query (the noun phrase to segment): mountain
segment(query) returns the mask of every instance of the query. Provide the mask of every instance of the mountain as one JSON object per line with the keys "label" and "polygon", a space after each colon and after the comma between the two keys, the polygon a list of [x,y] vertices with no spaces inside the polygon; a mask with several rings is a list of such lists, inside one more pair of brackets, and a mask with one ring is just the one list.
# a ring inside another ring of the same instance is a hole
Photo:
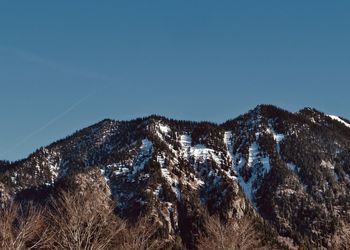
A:
{"label": "mountain", "polygon": [[317,248],[328,248],[344,240],[346,230],[350,229],[350,121],[344,118],[328,115],[314,109],[308,108],[292,113],[270,105],[260,105],[245,114],[221,124],[205,122],[178,121],[155,115],[130,121],[105,120],[81,130],[66,138],[38,150],[25,159],[15,162],[0,161],[0,202],[5,203],[10,200],[42,202],[59,189],[72,189],[74,185],[86,186],[90,185],[112,197],[119,215],[133,221],[141,214],[151,214],[161,222],[170,240],[179,236],[188,248],[196,247],[196,235],[200,234],[202,219],[206,213],[218,215],[226,220],[240,219],[247,214],[255,214],[270,228],[279,244],[294,248],[302,244]]}

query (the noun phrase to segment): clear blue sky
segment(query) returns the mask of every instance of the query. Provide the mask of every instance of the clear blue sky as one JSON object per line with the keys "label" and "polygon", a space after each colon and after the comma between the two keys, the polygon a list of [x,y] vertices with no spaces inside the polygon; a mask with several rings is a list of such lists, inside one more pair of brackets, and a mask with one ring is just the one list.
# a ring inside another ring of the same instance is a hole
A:
{"label": "clear blue sky", "polygon": [[112,1],[15,1],[5,0],[0,2],[0,112],[1,116],[0,143],[0,159],[15,160],[26,156],[37,148],[105,118],[128,119],[156,113],[174,118],[221,122],[234,117],[261,103],[270,103],[295,112],[306,105],[326,112],[350,118],[350,14],[350,1],[311,1],[269,1],[182,0]]}

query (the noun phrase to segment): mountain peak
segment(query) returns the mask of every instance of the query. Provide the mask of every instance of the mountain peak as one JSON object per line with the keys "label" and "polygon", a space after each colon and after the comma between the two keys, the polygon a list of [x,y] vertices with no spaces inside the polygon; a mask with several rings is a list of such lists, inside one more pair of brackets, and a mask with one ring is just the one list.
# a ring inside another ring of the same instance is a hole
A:
{"label": "mountain peak", "polygon": [[297,112],[308,115],[313,114],[324,114],[324,113],[314,108],[310,107],[306,107],[302,109]]}

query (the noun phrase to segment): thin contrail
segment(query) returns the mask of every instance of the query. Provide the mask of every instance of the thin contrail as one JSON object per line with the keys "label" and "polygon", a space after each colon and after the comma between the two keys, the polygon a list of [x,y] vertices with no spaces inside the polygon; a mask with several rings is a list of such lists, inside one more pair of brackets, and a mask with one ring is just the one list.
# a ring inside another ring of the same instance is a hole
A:
{"label": "thin contrail", "polygon": [[[107,75],[82,71],[73,70],[51,61],[47,59],[36,54],[10,47],[11,48],[0,46],[0,52],[8,52],[21,58],[31,63],[41,64],[46,66],[54,70],[64,73],[68,73],[78,75],[86,78],[97,79],[101,81],[108,81],[110,82],[102,85],[99,90],[107,88],[111,83],[111,78]],[[59,114],[42,126],[29,134],[13,146],[9,148],[4,152],[0,154],[1,158],[6,154],[16,149],[20,146],[26,142],[31,138],[39,133],[57,121],[62,118],[87,99],[96,94],[96,92],[93,92],[81,98],[70,106],[66,110]]]}
{"label": "thin contrail", "polygon": [[53,124],[57,121],[62,118],[66,115],[83,102],[87,99],[93,95],[93,93],[91,93],[83,97],[66,109],[66,110],[59,114],[55,117],[39,128],[35,130],[26,136],[20,141],[6,151],[1,154],[1,157],[17,148],[26,142],[31,138],[39,133],[48,127]]}
{"label": "thin contrail", "polygon": [[0,52],[4,52],[21,59],[25,61],[26,62],[40,65],[44,66],[61,73],[74,75],[82,77],[91,79],[95,79],[105,81],[110,81],[111,79],[107,75],[96,72],[87,71],[79,69],[79,70],[69,67],[67,67],[63,64],[61,64],[46,58],[38,54],[27,51],[13,47],[5,47],[0,44]]}

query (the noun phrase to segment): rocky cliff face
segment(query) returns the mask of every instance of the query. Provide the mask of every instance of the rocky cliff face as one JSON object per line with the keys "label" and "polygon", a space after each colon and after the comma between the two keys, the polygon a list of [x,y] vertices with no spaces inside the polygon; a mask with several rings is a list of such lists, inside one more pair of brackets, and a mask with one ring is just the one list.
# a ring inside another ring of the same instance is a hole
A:
{"label": "rocky cliff face", "polygon": [[335,235],[340,236],[342,229],[349,226],[350,196],[350,122],[343,118],[326,115],[316,110],[308,108],[293,114],[270,105],[261,105],[247,113],[220,125],[206,122],[177,121],[157,116],[152,116],[131,121],[121,121],[105,120],[37,151],[25,159],[14,163],[0,162],[0,201],[3,203],[11,199],[42,201],[59,188],[85,187],[94,184],[101,194],[111,196],[115,202],[117,213],[132,220],[142,213],[150,213],[161,222],[170,238],[180,237],[189,246],[194,243],[194,236],[200,232],[202,219],[207,210],[211,214],[218,214],[225,219],[239,219],[250,213],[255,213],[269,223],[278,234],[278,239],[282,242],[307,243],[317,247],[329,247]]}

